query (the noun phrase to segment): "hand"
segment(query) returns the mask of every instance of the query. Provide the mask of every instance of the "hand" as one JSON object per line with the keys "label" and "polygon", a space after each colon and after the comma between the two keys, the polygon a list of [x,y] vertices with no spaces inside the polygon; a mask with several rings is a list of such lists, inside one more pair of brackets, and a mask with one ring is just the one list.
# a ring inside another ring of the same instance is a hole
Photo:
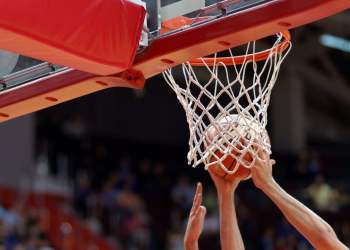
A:
{"label": "hand", "polygon": [[190,213],[188,222],[185,235],[185,244],[196,244],[203,229],[204,220],[206,213],[206,208],[203,206],[201,206],[202,200],[202,184],[198,182],[196,192],[193,203]]}
{"label": "hand", "polygon": [[223,192],[227,192],[232,193],[237,187],[241,179],[237,177],[236,179],[232,180],[227,180],[220,176],[216,174],[215,173],[212,169],[212,168],[209,167],[208,171],[215,185],[218,192],[219,193]]}
{"label": "hand", "polygon": [[252,175],[252,179],[256,187],[263,190],[265,188],[274,183],[274,179],[272,175],[272,168],[275,163],[275,161],[270,159],[269,155],[265,152],[261,150],[260,149],[259,156],[260,159],[256,159],[256,165],[252,167],[251,171]]}

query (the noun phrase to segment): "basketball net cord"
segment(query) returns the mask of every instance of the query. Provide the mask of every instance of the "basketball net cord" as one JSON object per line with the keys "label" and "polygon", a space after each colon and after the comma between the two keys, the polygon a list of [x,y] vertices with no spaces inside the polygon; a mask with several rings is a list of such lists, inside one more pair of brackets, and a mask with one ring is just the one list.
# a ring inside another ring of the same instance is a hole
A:
{"label": "basketball net cord", "polygon": [[[282,34],[276,34],[277,38],[271,49],[266,49],[267,58],[258,58],[256,50],[256,41],[249,42],[245,48],[245,55],[235,56],[232,49],[228,50],[229,56],[223,59],[216,54],[211,58],[201,58],[186,62],[174,68],[170,68],[162,73],[168,85],[172,88],[185,111],[190,133],[188,159],[188,164],[195,167],[204,162],[206,171],[212,165],[220,166],[227,174],[233,174],[237,171],[239,166],[250,168],[254,165],[257,159],[262,160],[257,151],[262,150],[270,155],[271,151],[270,141],[266,130],[267,120],[267,113],[272,89],[276,82],[281,65],[291,48],[291,42],[287,40],[285,49],[280,48],[283,38]],[[234,166],[228,167],[224,165],[224,160],[231,156],[234,160]],[[181,69],[183,77],[178,76]]]}

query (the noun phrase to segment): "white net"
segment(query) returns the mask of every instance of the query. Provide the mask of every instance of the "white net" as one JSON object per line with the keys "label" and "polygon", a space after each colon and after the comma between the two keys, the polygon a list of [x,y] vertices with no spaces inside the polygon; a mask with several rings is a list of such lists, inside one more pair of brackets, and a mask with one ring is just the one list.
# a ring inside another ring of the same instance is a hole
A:
{"label": "white net", "polygon": [[[199,67],[195,66],[194,61],[184,63],[177,67],[166,70],[163,74],[166,81],[176,94],[178,99],[185,110],[190,133],[188,158],[189,164],[195,167],[201,163],[205,164],[206,169],[212,165],[218,165],[228,174],[234,174],[240,165],[250,169],[254,164],[258,156],[257,150],[263,150],[270,154],[271,150],[270,140],[266,131],[267,119],[267,110],[269,105],[271,92],[277,79],[281,64],[290,50],[291,46],[290,41],[285,42],[282,34],[277,34],[277,38],[271,49],[264,50],[267,57],[262,58],[257,51],[257,41],[248,43],[244,49],[244,56],[235,56],[233,49],[228,50],[229,56],[223,60],[215,54],[210,60],[202,58],[196,60]],[[228,168],[227,159],[232,159]],[[281,48],[283,41],[285,47]]]}

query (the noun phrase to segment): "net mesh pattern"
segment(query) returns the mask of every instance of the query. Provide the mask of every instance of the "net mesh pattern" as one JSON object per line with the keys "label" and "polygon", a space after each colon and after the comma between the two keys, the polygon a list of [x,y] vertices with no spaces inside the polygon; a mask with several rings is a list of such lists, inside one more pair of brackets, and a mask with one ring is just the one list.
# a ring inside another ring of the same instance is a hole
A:
{"label": "net mesh pattern", "polygon": [[[203,162],[206,169],[212,165],[218,165],[228,174],[235,173],[240,165],[250,169],[259,157],[258,151],[263,150],[271,155],[271,147],[269,138],[265,128],[267,124],[267,113],[272,89],[276,82],[281,64],[290,50],[290,42],[287,49],[281,52],[277,49],[283,38],[279,33],[275,42],[269,51],[267,59],[263,61],[257,58],[247,56],[251,54],[255,54],[257,49],[257,41],[249,42],[245,47],[243,63],[237,65],[235,62],[236,58],[232,49],[228,51],[230,60],[232,59],[230,66],[219,60],[216,53],[213,57],[214,63],[209,64],[201,57],[203,67],[197,67],[188,62],[174,68],[167,69],[163,74],[166,81],[176,94],[179,101],[185,110],[190,134],[189,142],[188,163],[195,167]],[[230,166],[226,165],[229,160]]]}

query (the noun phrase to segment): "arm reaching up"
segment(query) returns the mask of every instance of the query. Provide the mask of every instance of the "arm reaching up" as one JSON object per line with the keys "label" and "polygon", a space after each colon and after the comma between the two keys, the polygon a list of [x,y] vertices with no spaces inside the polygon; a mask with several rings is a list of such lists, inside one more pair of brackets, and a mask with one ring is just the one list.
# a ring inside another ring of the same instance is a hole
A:
{"label": "arm reaching up", "polygon": [[202,200],[202,184],[198,182],[196,192],[193,203],[190,213],[184,239],[184,249],[187,250],[198,250],[198,241],[201,233],[203,229],[204,220],[206,213],[206,208],[203,206],[201,206]]}
{"label": "arm reaching up", "polygon": [[217,190],[218,196],[218,201],[220,213],[220,232],[221,246],[222,250],[245,250],[244,245],[238,225],[237,220],[236,212],[234,202],[234,197],[235,191],[238,185],[240,180],[237,179],[232,181],[225,180],[225,179],[217,175],[209,168],[209,173],[215,184]]}
{"label": "arm reaching up", "polygon": [[272,168],[274,161],[269,159],[268,155],[262,152],[260,156],[264,161],[259,161],[252,169],[252,178],[255,186],[263,191],[276,205],[281,211],[289,222],[310,242],[315,249],[320,250],[347,250],[348,248],[342,243],[338,239],[332,227],[316,214],[300,202],[287,193],[274,179],[272,175]]}

